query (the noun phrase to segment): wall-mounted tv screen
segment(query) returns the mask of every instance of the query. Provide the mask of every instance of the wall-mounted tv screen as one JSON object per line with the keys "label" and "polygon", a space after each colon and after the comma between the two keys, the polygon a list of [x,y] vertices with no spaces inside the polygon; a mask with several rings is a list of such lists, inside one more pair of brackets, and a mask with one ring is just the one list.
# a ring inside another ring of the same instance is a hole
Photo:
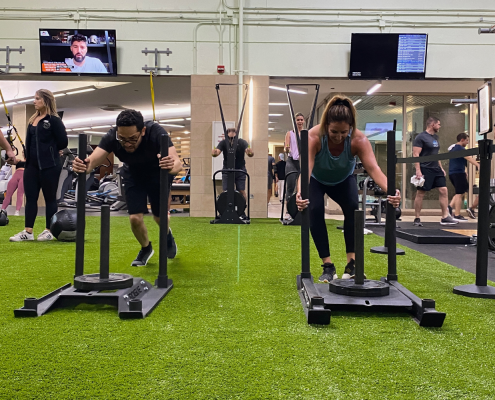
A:
{"label": "wall-mounted tv screen", "polygon": [[88,29],[74,29],[70,30],[54,29],[40,29],[39,33],[40,41],[41,71],[44,74],[104,74],[117,75],[116,48],[116,30]]}
{"label": "wall-mounted tv screen", "polygon": [[389,131],[389,130],[393,130],[393,122],[375,122],[371,123],[366,123],[365,128],[365,134],[368,138],[376,136]]}
{"label": "wall-mounted tv screen", "polygon": [[383,34],[353,33],[351,40],[351,49],[349,79],[388,79],[392,80],[411,79],[425,79],[428,35],[424,34]]}

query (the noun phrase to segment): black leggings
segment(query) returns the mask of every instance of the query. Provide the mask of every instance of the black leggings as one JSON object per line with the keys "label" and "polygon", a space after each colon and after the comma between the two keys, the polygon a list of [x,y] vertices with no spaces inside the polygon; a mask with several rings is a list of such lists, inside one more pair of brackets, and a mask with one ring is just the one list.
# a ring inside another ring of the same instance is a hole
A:
{"label": "black leggings", "polygon": [[310,227],[311,233],[320,258],[325,258],[330,256],[330,251],[328,238],[328,234],[325,222],[325,212],[324,195],[326,194],[340,206],[344,215],[344,236],[346,247],[346,253],[354,253],[354,211],[358,209],[358,196],[356,179],[354,175],[351,175],[342,182],[334,186],[328,186],[321,183],[311,176],[309,192]]}
{"label": "black leggings", "polygon": [[25,227],[29,228],[33,228],[38,210],[37,204],[40,190],[42,190],[46,205],[46,229],[49,229],[52,216],[56,213],[58,208],[56,200],[56,195],[60,173],[62,168],[60,165],[46,169],[40,170],[37,165],[29,165],[25,167],[24,176],[24,185],[26,198],[25,215]]}

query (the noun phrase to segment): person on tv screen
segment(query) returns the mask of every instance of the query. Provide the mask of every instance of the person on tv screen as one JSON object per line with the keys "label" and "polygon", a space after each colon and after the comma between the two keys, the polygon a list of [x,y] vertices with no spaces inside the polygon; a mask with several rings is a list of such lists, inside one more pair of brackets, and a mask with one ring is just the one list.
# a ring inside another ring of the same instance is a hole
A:
{"label": "person on tv screen", "polygon": [[66,58],[65,62],[69,68],[71,68],[72,72],[79,73],[108,73],[108,72],[104,65],[98,58],[86,56],[87,52],[87,39],[84,35],[76,34],[70,40],[71,45],[70,49],[74,58]]}

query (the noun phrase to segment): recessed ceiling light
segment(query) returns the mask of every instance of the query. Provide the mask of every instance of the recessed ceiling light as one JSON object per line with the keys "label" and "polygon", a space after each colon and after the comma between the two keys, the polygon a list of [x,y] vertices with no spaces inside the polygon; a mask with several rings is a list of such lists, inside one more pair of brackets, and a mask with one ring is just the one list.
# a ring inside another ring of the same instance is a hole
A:
{"label": "recessed ceiling light", "polygon": [[161,126],[173,127],[184,128],[186,127],[183,125],[170,124],[166,124],[160,123]]}
{"label": "recessed ceiling light", "polygon": [[165,123],[169,122],[173,122],[184,121],[184,118],[178,118],[174,119],[160,120],[159,122]]}
{"label": "recessed ceiling light", "polygon": [[88,89],[83,89],[74,91],[66,92],[67,95],[69,95],[81,93],[97,90],[94,88],[86,88]]}
{"label": "recessed ceiling light", "polygon": [[[269,86],[270,89],[282,91],[286,92],[287,90],[286,88],[282,87],[273,86]],[[304,94],[308,94],[305,92],[300,90],[290,89],[289,92],[293,93]]]}
{"label": "recessed ceiling light", "polygon": [[57,93],[59,94],[54,94],[54,98],[55,97],[65,96],[67,94],[65,93]]}
{"label": "recessed ceiling light", "polygon": [[83,127],[79,128],[73,128],[74,131],[76,131],[83,130],[81,131],[92,129],[89,127]]}
{"label": "recessed ceiling light", "polygon": [[275,117],[282,116],[284,115],[282,114],[269,114],[269,116]]}
{"label": "recessed ceiling light", "polygon": [[176,103],[166,103],[163,105],[168,106],[177,106],[180,104]]}
{"label": "recessed ceiling light", "polygon": [[99,126],[95,126],[91,127],[91,129],[95,129],[106,128],[111,128],[111,125],[103,125]]}
{"label": "recessed ceiling light", "polygon": [[353,103],[354,106],[360,103],[361,101],[362,103],[362,99],[359,99],[354,102]]}
{"label": "recessed ceiling light", "polygon": [[269,106],[288,106],[288,103],[269,103]]}

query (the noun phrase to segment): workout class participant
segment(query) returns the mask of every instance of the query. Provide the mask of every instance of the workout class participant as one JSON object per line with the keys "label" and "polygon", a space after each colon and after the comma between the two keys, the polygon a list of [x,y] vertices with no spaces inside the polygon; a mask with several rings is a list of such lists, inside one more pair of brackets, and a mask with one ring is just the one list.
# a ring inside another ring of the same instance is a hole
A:
{"label": "workout class participant", "polygon": [[[468,221],[465,217],[461,216],[461,205],[465,194],[469,189],[466,169],[468,161],[479,169],[479,163],[475,161],[474,157],[467,156],[465,157],[451,159],[449,163],[449,178],[455,189],[455,193],[448,207],[449,211],[453,218],[459,221]],[[449,147],[449,152],[465,150],[465,148],[468,144],[469,140],[469,136],[465,133],[461,133],[457,135],[457,142]],[[470,217],[474,219],[474,211],[468,209],[467,212]]]}
{"label": "workout class participant", "polygon": [[[308,163],[310,179],[309,192],[309,199],[302,199],[300,189],[297,194],[296,203],[300,211],[309,206],[310,216],[310,228],[313,239],[323,264],[323,273],[319,280],[325,283],[338,278],[335,265],[331,262],[327,228],[325,222],[324,198],[325,193],[340,206],[344,215],[344,234],[347,257],[347,263],[342,279],[351,279],[355,276],[354,229],[354,211],[358,209],[358,195],[356,178],[353,174],[356,162],[355,157],[359,157],[364,167],[374,181],[386,192],[387,188],[387,180],[377,163],[370,142],[363,133],[356,128],[356,110],[351,100],[344,95],[337,95],[330,100],[323,113],[320,124],[314,127],[309,131],[308,144]],[[400,193],[397,189],[395,196],[388,196],[388,200],[394,207],[398,207],[401,199]]]}
{"label": "workout class participant", "polygon": [[[248,142],[240,138],[237,140],[237,147],[235,153],[235,169],[246,171],[244,154],[248,155],[248,157],[254,157],[254,152],[249,146]],[[227,169],[227,164],[228,148],[227,139],[232,146],[236,133],[236,128],[228,128],[227,131],[228,138],[223,139],[212,152],[212,157],[218,157],[223,151],[223,169]],[[247,197],[245,187],[246,179],[246,175],[241,173],[235,173],[235,189],[243,195],[247,201]],[[222,173],[222,187],[223,191],[227,191],[228,173]]]}
{"label": "workout class participant", "polygon": [[22,206],[24,193],[24,189],[23,178],[25,166],[26,162],[16,158],[14,162],[16,169],[14,174],[8,183],[7,188],[1,209],[5,211],[10,203],[13,195],[17,189],[17,196],[15,216],[19,216],[19,212]]}
{"label": "workout class participant", "polygon": [[11,146],[8,142],[4,136],[0,131],[0,150],[3,149],[6,151],[6,155],[7,157],[6,161],[9,163],[13,162],[15,159],[15,154]]}
{"label": "workout class participant", "polygon": [[[113,153],[124,163],[122,175],[131,228],[134,235],[142,247],[131,266],[145,266],[154,253],[144,220],[144,214],[148,212],[147,204],[149,199],[154,220],[160,225],[160,169],[169,170],[168,183],[170,188],[175,176],[182,168],[182,164],[169,136],[169,156],[163,157],[159,154],[161,135],[167,133],[160,125],[151,121],[144,122],[142,114],[138,111],[129,109],[121,112],[116,121],[116,127],[111,129],[101,140],[98,146],[90,156],[83,163],[77,156],[73,163],[73,170],[79,173],[84,172],[88,173],[100,165],[104,163],[109,153]],[[167,237],[168,258],[175,258],[177,251],[177,247],[170,227]]]}
{"label": "workout class participant", "polygon": [[285,173],[286,163],[284,160],[284,154],[280,152],[279,156],[279,160],[281,160],[277,162],[275,166],[275,173],[276,183],[278,187],[278,191],[279,197],[281,203],[284,201],[283,196],[284,183],[285,177]]}
{"label": "workout class participant", "polygon": [[[439,194],[439,202],[441,207],[442,217],[440,221],[440,225],[454,225],[459,222],[451,217],[449,213],[448,208],[448,192],[445,177],[446,173],[442,166],[440,161],[431,161],[427,162],[415,162],[416,176],[419,180],[423,175],[425,180],[423,187],[417,187],[416,197],[414,202],[415,212],[414,226],[423,226],[420,219],[420,214],[425,193],[434,188],[438,188]],[[426,122],[426,130],[416,136],[413,143],[413,157],[429,156],[438,154],[440,148],[437,134],[441,126],[440,120],[435,117],[429,117]]]}
{"label": "workout class participant", "polygon": [[54,239],[49,229],[52,217],[57,211],[56,193],[60,174],[62,167],[58,151],[67,147],[68,141],[66,130],[64,125],[57,113],[55,98],[49,90],[41,89],[35,93],[34,103],[35,113],[29,118],[26,139],[26,160],[23,178],[26,198],[25,213],[25,229],[9,239],[13,242],[34,240],[33,228],[38,211],[38,199],[41,188],[45,201],[46,229],[36,237],[38,241],[49,241]]}
{"label": "workout class participant", "polygon": [[[293,171],[297,171],[297,174],[291,174],[286,177],[287,182],[286,185],[286,200],[289,201],[290,196],[292,196],[296,188],[296,184],[300,171],[299,155],[299,151],[297,143],[297,138],[295,132],[291,130],[286,133],[285,140],[285,150],[288,155],[286,163],[286,175]],[[299,132],[304,129],[304,115],[301,113],[297,113],[295,117],[297,129]],[[291,217],[287,214],[287,218]]]}
{"label": "workout class participant", "polygon": [[268,188],[267,195],[267,204],[269,204],[272,194],[272,190],[275,173],[274,175],[275,164],[275,160],[274,157],[270,154],[268,154],[268,173],[267,177],[268,185],[267,190]]}

